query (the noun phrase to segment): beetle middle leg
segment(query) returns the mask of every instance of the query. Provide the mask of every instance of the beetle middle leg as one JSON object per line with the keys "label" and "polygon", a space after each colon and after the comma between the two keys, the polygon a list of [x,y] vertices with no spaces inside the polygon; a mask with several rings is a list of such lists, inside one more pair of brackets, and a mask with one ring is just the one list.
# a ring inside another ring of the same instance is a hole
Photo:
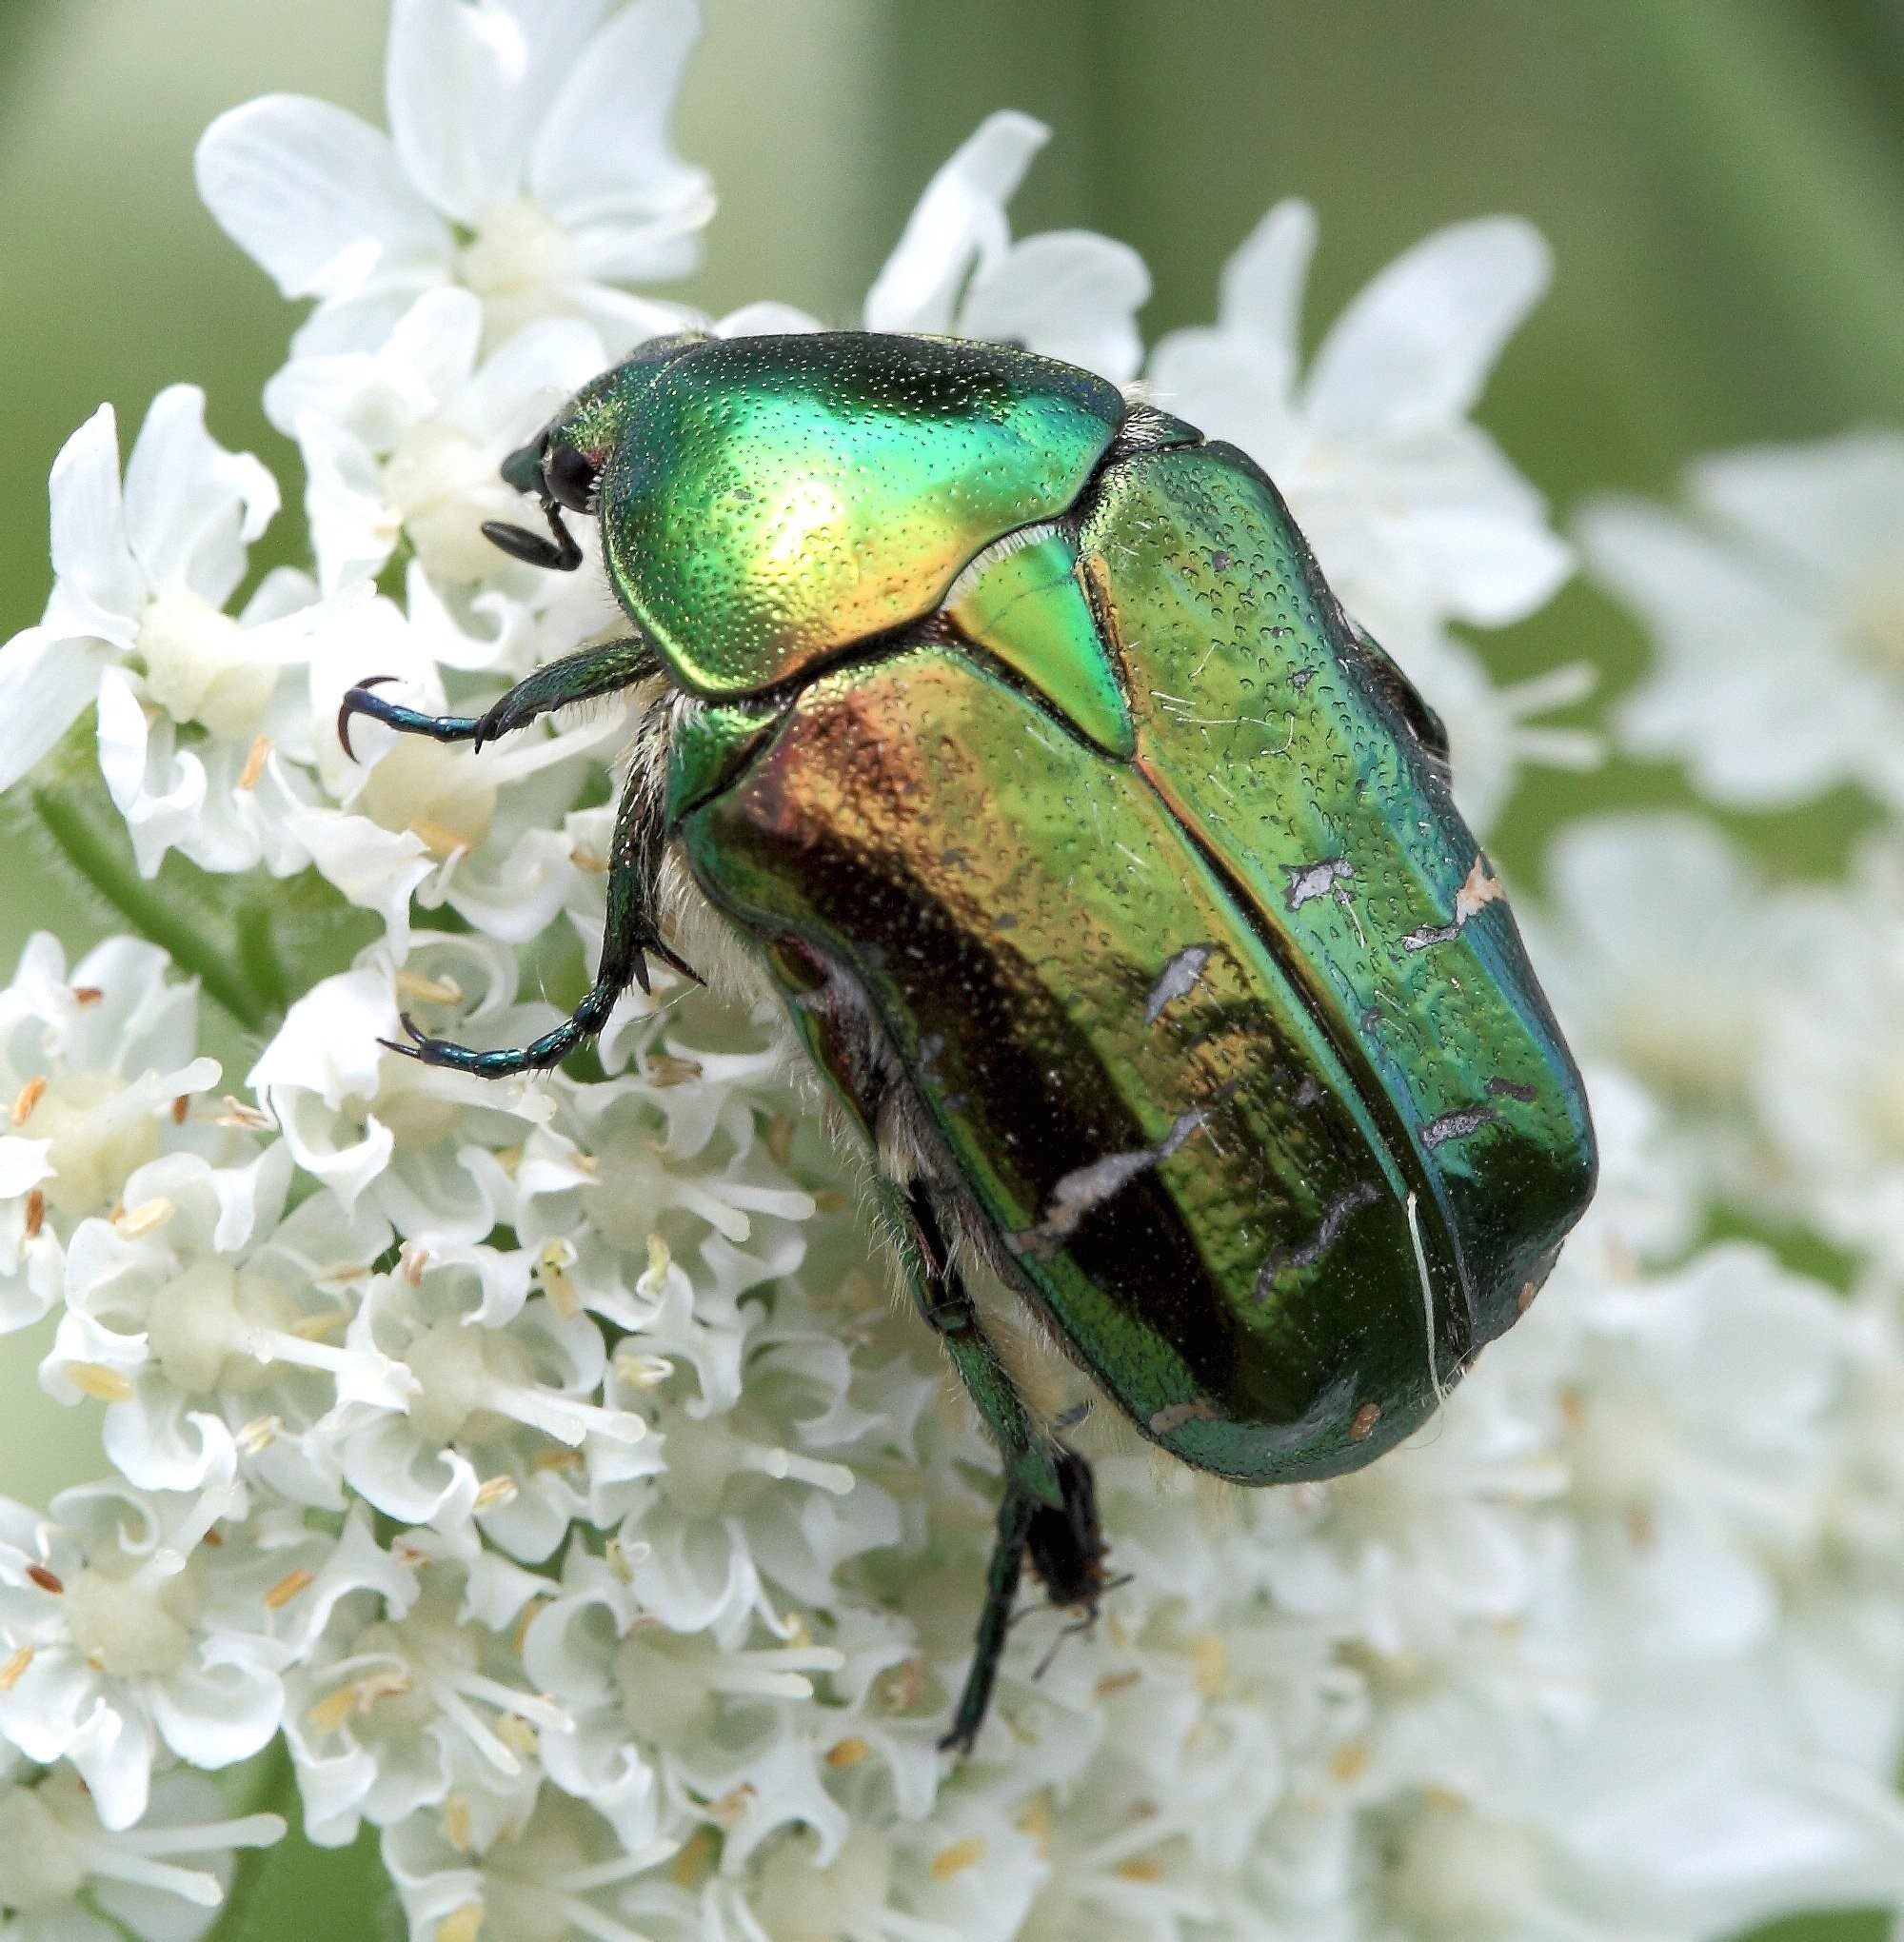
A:
{"label": "beetle middle leg", "polygon": [[1027,1556],[1054,1603],[1094,1603],[1103,1584],[1100,1567],[1103,1553],[1089,1463],[1037,1425],[985,1330],[976,1304],[952,1261],[930,1195],[916,1182],[909,1190],[884,1189],[910,1282],[923,1316],[944,1343],[956,1369],[1004,1461],[1004,1481],[972,1664],[942,1746],[969,1754],[988,1710]]}
{"label": "beetle middle leg", "polygon": [[665,830],[638,766],[624,787],[611,845],[605,937],[595,982],[568,1019],[526,1047],[483,1052],[424,1035],[406,1013],[400,1020],[409,1041],[379,1040],[387,1048],[429,1064],[496,1079],[554,1066],[605,1027],[616,1002],[631,982],[649,990],[646,956],[651,955],[693,981],[700,978],[661,938],[655,919]]}
{"label": "beetle middle leg", "polygon": [[485,743],[525,726],[542,715],[621,690],[659,673],[663,663],[651,644],[639,637],[628,637],[580,650],[539,668],[504,694],[482,716],[431,716],[391,702],[374,691],[396,678],[377,675],[361,681],[346,693],[338,713],[338,736],[347,752],[351,754],[350,723],[361,714],[403,733],[419,734],[444,743],[469,742],[479,750]]}

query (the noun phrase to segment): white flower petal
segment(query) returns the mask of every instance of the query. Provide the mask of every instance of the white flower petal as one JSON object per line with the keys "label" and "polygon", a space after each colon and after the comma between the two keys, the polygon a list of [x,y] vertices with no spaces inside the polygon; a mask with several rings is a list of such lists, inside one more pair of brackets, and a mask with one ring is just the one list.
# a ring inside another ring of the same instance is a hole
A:
{"label": "white flower petal", "polygon": [[253,455],[230,453],[208,435],[204,421],[205,395],[197,386],[184,385],[169,386],[154,399],[127,466],[125,487],[126,519],[131,549],[153,594],[190,591],[221,609],[245,574],[248,545],[260,536],[280,506],[277,482]]}
{"label": "white flower petal", "polygon": [[544,117],[529,153],[527,188],[544,209],[572,231],[597,225],[614,233],[593,237],[586,251],[591,272],[609,281],[632,281],[683,275],[699,261],[698,231],[713,209],[706,174],[684,163],[673,149],[668,128],[683,71],[700,33],[699,9],[689,0],[640,0],[617,12],[588,44]]}
{"label": "white flower petal", "polygon": [[200,140],[195,164],[200,193],[221,227],[271,275],[286,297],[336,299],[353,294],[369,284],[423,274],[450,257],[450,232],[409,184],[389,138],[342,109],[306,97],[280,94],[254,100],[217,118]]}
{"label": "white flower petal", "polygon": [[93,637],[65,638],[39,627],[25,630],[0,648],[0,719],[10,724],[4,746],[0,746],[0,791],[11,786],[49,754],[95,699],[102,672],[111,663],[111,648]]}
{"label": "white flower petal", "polygon": [[866,299],[863,324],[871,330],[941,331],[950,330],[959,292],[975,266],[1002,252],[1009,240],[1003,207],[1050,132],[1043,125],[1026,114],[1008,110],[991,114],[933,177]]}
{"label": "white flower petal", "polygon": [[109,405],[103,405],[66,443],[53,465],[50,480],[50,539],[52,563],[64,602],[75,621],[123,644],[128,640],[125,624],[144,612],[149,588],[129,547],[122,490],[115,414]]}
{"label": "white flower petal", "polygon": [[1537,230],[1518,218],[1491,218],[1449,227],[1415,246],[1380,271],[1343,312],[1318,352],[1305,393],[1308,408],[1319,430],[1339,436],[1443,424],[1471,410],[1501,348],[1544,290],[1551,273],[1550,250]]}
{"label": "white flower petal", "polygon": [[977,338],[1021,343],[1038,352],[1081,366],[1121,384],[1135,375],[1143,352],[1134,314],[1150,296],[1150,277],[1141,258],[1126,245],[1090,231],[1054,231],[1021,240],[975,276],[959,313],[961,331]]}
{"label": "white flower petal", "polygon": [[397,0],[392,10],[387,71],[387,100],[393,144],[411,179],[435,207],[467,228],[475,228],[486,210],[519,189],[526,107],[524,86],[531,72],[530,47],[519,19],[500,6],[457,0]]}

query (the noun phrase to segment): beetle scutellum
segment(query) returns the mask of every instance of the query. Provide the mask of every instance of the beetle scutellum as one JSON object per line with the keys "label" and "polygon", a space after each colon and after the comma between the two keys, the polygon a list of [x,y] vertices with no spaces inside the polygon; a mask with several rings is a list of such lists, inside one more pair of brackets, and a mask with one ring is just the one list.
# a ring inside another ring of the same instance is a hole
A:
{"label": "beetle scutellum", "polygon": [[522,1051],[473,1052],[411,1032],[410,1056],[490,1076],[552,1065],[599,1029],[649,952],[684,969],[658,931],[658,886],[669,848],[781,993],[809,1054],[874,1144],[880,1198],[915,1291],[1003,1456],[1004,1488],[977,1651],[947,1740],[969,1748],[982,1720],[1025,1556],[1059,1600],[1093,1603],[1105,1583],[1089,1468],[1030,1408],[997,1350],[977,1286],[1007,1289],[1145,1437],[1195,1467],[1249,1485],[1324,1476],[1369,1462],[1419,1424],[1482,1345],[1524,1310],[1591,1194],[1596,1161],[1584,1096],[1488,865],[1451,803],[1442,728],[1380,649],[1343,617],[1273,486],[1245,456],[1081,370],[1005,347],[843,333],[655,343],[587,386],[504,472],[541,503],[550,536],[492,525],[489,537],[524,561],[570,569],[582,559],[563,513],[599,515],[605,567],[634,632],[544,667],[477,718],[425,718],[360,684],[343,706],[406,731],[480,743],[565,704],[657,680],[617,819],[600,975],[572,1019]]}

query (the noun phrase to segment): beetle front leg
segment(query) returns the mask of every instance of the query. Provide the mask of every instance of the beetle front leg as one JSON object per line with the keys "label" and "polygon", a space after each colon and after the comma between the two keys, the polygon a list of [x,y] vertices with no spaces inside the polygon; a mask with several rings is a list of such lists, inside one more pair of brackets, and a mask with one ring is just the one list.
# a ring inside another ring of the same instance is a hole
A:
{"label": "beetle front leg", "polygon": [[417,734],[445,743],[469,741],[476,748],[526,725],[542,715],[624,689],[659,673],[663,663],[651,644],[639,637],[629,637],[581,650],[539,668],[504,694],[481,716],[431,716],[388,701],[373,690],[397,679],[388,675],[365,678],[346,693],[338,713],[338,736],[347,752],[355,757],[349,739],[352,717],[363,715],[403,733]]}
{"label": "beetle front leg", "polygon": [[684,977],[698,982],[700,977],[661,938],[654,919],[665,832],[640,777],[631,775],[621,799],[610,854],[604,945],[594,984],[568,1019],[526,1047],[481,1052],[424,1035],[406,1013],[400,1020],[409,1042],[383,1040],[380,1044],[423,1062],[490,1079],[554,1067],[605,1027],[617,1001],[631,982],[649,990],[646,955],[654,956]]}

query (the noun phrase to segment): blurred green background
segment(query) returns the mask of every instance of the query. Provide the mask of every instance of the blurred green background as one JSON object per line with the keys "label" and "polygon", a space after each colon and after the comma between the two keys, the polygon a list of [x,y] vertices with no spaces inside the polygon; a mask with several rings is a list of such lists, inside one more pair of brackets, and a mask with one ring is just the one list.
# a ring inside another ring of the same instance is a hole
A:
{"label": "blurred green background", "polygon": [[[683,151],[712,170],[723,198],[704,271],[684,293],[714,308],[776,294],[845,323],[929,172],[992,107],[1017,105],[1058,131],[1015,210],[1020,229],[1083,223],[1129,239],[1156,270],[1151,331],[1207,316],[1220,262],[1273,199],[1296,191],[1318,204],[1323,228],[1310,312],[1312,333],[1385,260],[1436,224],[1502,208],[1529,214],[1553,241],[1555,290],[1507,353],[1481,417],[1561,509],[1609,486],[1667,494],[1688,457],[1718,447],[1904,417],[1904,0],[704,0],[708,30],[678,121]],[[54,451],[104,396],[129,438],[153,392],[175,378],[206,385],[215,432],[265,455],[295,498],[293,453],[264,426],[257,392],[281,357],[293,315],[197,206],[189,165],[195,134],[218,109],[272,89],[316,92],[381,119],[382,0],[0,0],[0,639],[36,618],[47,590],[45,484]],[[43,1345],[16,1342],[0,1370],[0,1489],[37,1501],[90,1465],[94,1425],[40,1398],[30,1372]],[[1614,694],[1638,668],[1643,648],[1630,622],[1577,585],[1533,620],[1485,644],[1503,676],[1589,658]],[[1676,778],[1620,763],[1588,778],[1534,777],[1494,842],[1511,869],[1537,878],[1540,841],[1555,820],[1597,803],[1673,801]],[[0,908],[0,965],[38,921],[81,946],[99,929],[10,844]],[[1805,871],[1839,858],[1859,813],[1843,800],[1742,827],[1775,863]],[[1882,1922],[1857,1919],[1780,1930],[1783,1938],[1883,1935]]]}

